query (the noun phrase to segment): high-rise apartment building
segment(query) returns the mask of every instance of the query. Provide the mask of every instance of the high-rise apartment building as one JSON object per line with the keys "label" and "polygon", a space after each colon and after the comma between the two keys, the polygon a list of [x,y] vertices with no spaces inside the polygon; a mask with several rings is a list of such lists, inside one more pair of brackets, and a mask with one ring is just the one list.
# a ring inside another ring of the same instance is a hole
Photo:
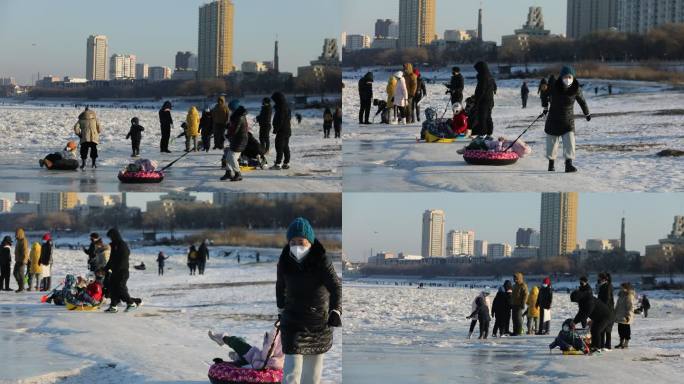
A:
{"label": "high-rise apartment building", "polygon": [[561,193],[542,193],[541,200],[540,237],[540,249],[539,254],[541,258],[546,258],[564,255],[568,254],[575,250],[577,242],[576,232],[577,232],[578,196],[576,192],[565,192]]}
{"label": "high-rise apartment building", "polygon": [[474,254],[475,231],[457,231],[453,230],[448,232],[446,240],[446,252],[447,256],[473,256]]}
{"label": "high-rise apartment building", "polygon": [[53,213],[75,208],[78,204],[78,197],[76,192],[40,192],[39,209],[39,213],[44,214]]}
{"label": "high-rise apartment building", "polygon": [[233,40],[234,5],[231,0],[217,0],[200,7],[199,14],[198,62],[198,75],[199,79],[211,79],[225,76],[233,71]]}
{"label": "high-rise apartment building", "polygon": [[568,38],[576,39],[593,32],[614,28],[618,27],[618,0],[567,0],[566,29],[566,33]]}
{"label": "high-rise apartment building", "polygon": [[487,257],[488,255],[488,241],[484,240],[475,240],[474,243],[474,256],[477,257]]}
{"label": "high-rise apartment building", "polygon": [[673,23],[684,23],[684,0],[619,0],[617,14],[617,26],[621,32],[640,33],[647,33],[650,29],[664,24]]}
{"label": "high-rise apartment building", "polygon": [[86,68],[86,77],[88,81],[101,80],[107,80],[108,43],[107,37],[103,35],[90,35],[87,41]]}
{"label": "high-rise apartment building", "polygon": [[109,80],[132,79],[136,79],[136,55],[124,55],[116,54],[111,57],[110,62],[110,73]]}
{"label": "high-rise apartment building", "polygon": [[423,213],[422,232],[422,246],[421,251],[423,257],[444,257],[444,232],[445,218],[444,211],[440,210],[427,210]]}
{"label": "high-rise apartment building", "polygon": [[400,0],[399,19],[399,48],[406,48],[422,46],[430,44],[435,38],[435,28],[436,0]]}

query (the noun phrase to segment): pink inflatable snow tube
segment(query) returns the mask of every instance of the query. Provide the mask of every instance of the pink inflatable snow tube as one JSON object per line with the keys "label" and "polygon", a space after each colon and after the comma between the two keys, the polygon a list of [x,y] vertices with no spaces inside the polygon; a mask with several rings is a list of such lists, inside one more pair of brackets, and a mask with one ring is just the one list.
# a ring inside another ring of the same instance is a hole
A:
{"label": "pink inflatable snow tube", "polygon": [[283,371],[271,369],[260,370],[248,368],[241,368],[229,362],[214,363],[209,370],[208,376],[212,384],[246,384],[255,383],[259,384],[270,383],[272,384],[281,382],[283,377]]}
{"label": "pink inflatable snow tube", "polygon": [[124,171],[120,171],[118,175],[118,179],[123,183],[159,183],[164,180],[164,175],[162,171],[142,171],[134,172]]}
{"label": "pink inflatable snow tube", "polygon": [[466,150],[463,155],[466,162],[473,165],[485,165],[498,166],[514,164],[519,158],[517,153],[510,151],[504,152],[481,150]]}

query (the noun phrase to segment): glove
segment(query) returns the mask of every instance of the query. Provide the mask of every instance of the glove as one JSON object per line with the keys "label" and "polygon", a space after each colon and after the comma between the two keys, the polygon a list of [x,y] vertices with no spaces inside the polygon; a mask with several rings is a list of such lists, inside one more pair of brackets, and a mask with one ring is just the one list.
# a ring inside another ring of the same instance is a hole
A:
{"label": "glove", "polygon": [[586,115],[586,120],[589,121],[591,120],[591,115],[589,114],[590,115]]}
{"label": "glove", "polygon": [[341,327],[342,324],[341,319],[341,315],[340,311],[336,310],[332,310],[329,315],[328,324],[329,326],[334,327]]}
{"label": "glove", "polygon": [[543,116],[546,116],[548,113],[548,109],[544,109],[542,113]]}

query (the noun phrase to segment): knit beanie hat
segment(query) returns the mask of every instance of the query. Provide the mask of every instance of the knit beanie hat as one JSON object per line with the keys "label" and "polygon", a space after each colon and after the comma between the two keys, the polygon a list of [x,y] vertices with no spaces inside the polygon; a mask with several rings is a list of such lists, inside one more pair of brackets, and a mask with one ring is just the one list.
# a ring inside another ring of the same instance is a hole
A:
{"label": "knit beanie hat", "polygon": [[291,223],[288,229],[287,234],[287,240],[289,241],[295,237],[301,237],[306,238],[309,242],[313,244],[315,240],[315,236],[314,231],[311,225],[307,219],[300,217],[298,217]]}
{"label": "knit beanie hat", "polygon": [[569,66],[565,65],[567,66],[563,66],[561,70],[560,75],[561,78],[567,75],[571,75],[574,79],[576,77],[576,73],[573,67]]}

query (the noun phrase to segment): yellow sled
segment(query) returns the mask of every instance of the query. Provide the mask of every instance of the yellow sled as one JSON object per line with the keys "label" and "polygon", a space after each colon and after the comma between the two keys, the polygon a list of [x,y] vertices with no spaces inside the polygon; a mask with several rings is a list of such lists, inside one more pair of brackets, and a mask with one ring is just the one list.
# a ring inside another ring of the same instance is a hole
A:
{"label": "yellow sled", "polygon": [[256,170],[259,167],[253,166],[240,166],[240,169],[241,173],[251,172]]}
{"label": "yellow sled", "polygon": [[563,351],[562,354],[565,355],[583,355],[585,354],[581,351],[576,350],[572,349],[573,350]]}
{"label": "yellow sled", "polygon": [[67,302],[65,305],[68,311],[94,311],[99,310],[100,306],[99,305],[95,306],[85,305],[75,305]]}
{"label": "yellow sled", "polygon": [[452,143],[456,141],[456,138],[441,138],[437,136],[433,135],[428,131],[426,131],[425,134],[425,141],[428,143]]}

